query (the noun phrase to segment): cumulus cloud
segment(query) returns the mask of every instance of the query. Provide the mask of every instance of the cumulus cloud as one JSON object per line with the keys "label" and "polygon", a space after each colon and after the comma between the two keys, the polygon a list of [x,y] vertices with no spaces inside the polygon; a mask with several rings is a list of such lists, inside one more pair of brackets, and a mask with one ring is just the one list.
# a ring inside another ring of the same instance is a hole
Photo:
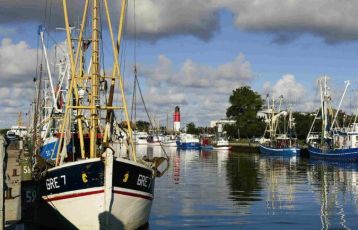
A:
{"label": "cumulus cloud", "polygon": [[0,77],[3,84],[6,82],[16,83],[21,82],[26,82],[34,76],[34,72],[36,68],[36,49],[31,48],[26,42],[22,41],[16,44],[15,44],[8,38],[4,38],[0,44]]}
{"label": "cumulus cloud", "polygon": [[22,41],[14,44],[10,39],[6,38],[0,41],[0,109],[2,112],[0,116],[0,120],[5,121],[0,124],[3,127],[7,127],[16,122],[16,117],[15,113],[22,111],[27,111],[30,105],[33,94],[33,85],[32,80],[35,75],[36,65],[36,49],[31,48],[26,42]]}
{"label": "cumulus cloud", "polygon": [[273,84],[273,86],[271,82],[265,82],[263,86],[264,88],[262,93],[266,95],[262,97],[265,98],[267,94],[271,97],[273,96],[276,100],[282,95],[286,106],[292,103],[294,111],[311,111],[315,109],[313,101],[314,95],[307,91],[305,87],[300,83],[296,79],[294,75],[290,74],[286,74],[281,77],[278,81]]}
{"label": "cumulus cloud", "polygon": [[[34,95],[34,84],[33,80],[36,75],[37,60],[38,53],[37,49],[30,47],[25,41],[21,41],[15,44],[10,38],[5,38],[0,41],[0,110],[4,112],[0,114],[0,120],[7,121],[2,123],[1,126],[6,126],[6,127],[15,122],[16,118],[13,114],[21,111],[24,112],[28,111]],[[57,60],[62,59],[63,61],[64,56],[62,51],[64,48],[64,43],[57,43],[56,54],[55,56],[55,46],[49,48],[48,52],[51,64],[56,62],[54,57],[56,56]],[[43,76],[47,78],[47,73],[44,63]],[[56,76],[53,77],[56,84]],[[41,51],[39,51],[39,56],[41,55]]]}
{"label": "cumulus cloud", "polygon": [[[235,25],[243,31],[272,33],[274,42],[283,43],[289,42],[304,34],[312,34],[323,38],[328,42],[336,42],[358,40],[358,19],[355,11],[358,7],[358,1],[314,0],[268,0],[264,1],[250,0],[223,0],[219,1],[209,0],[184,0],[180,1],[174,0],[136,0],[136,27],[138,38],[151,40],[178,35],[191,35],[206,41],[219,31],[220,19],[219,12],[225,10],[233,13]],[[31,1],[23,1],[3,0],[0,9],[0,20],[3,24],[15,22],[42,22],[48,27],[63,26],[63,12],[60,1],[47,1],[43,0]],[[79,13],[84,1],[68,1],[71,24],[77,24],[81,13]],[[129,32],[133,34],[134,28],[133,24],[134,18],[133,13],[134,1],[130,1],[128,7],[128,21],[127,28]],[[110,3],[112,12],[118,15],[120,5],[119,1]]]}
{"label": "cumulus cloud", "polygon": [[[323,75],[318,77],[312,83],[311,87],[307,87],[300,83],[298,79],[294,75],[290,74],[284,74],[280,79],[275,82],[268,82],[268,81],[263,84],[263,89],[262,94],[264,99],[268,95],[273,96],[277,100],[279,96],[283,95],[283,100],[285,105],[292,104],[294,111],[298,111],[309,112],[315,111],[320,108],[320,92],[319,79],[323,79]],[[331,101],[333,108],[338,108],[339,103],[343,93],[345,85],[344,80],[339,81],[333,81],[331,77],[327,77],[327,87],[328,93],[331,97],[332,101]],[[342,103],[341,109],[349,113],[354,113],[358,105],[353,98],[356,98],[357,92],[352,85],[348,89],[345,97]]]}
{"label": "cumulus cloud", "polygon": [[[163,55],[159,56],[156,64],[152,66],[142,66],[139,72],[141,77],[141,81],[145,81],[145,85],[148,85],[148,89],[144,93],[148,103],[153,111],[165,111],[172,109],[177,105],[182,106],[183,116],[184,122],[194,122],[201,125],[208,125],[210,120],[217,119],[225,117],[225,112],[228,105],[228,99],[233,90],[244,85],[247,85],[255,79],[255,75],[252,70],[250,63],[243,54],[240,54],[230,62],[214,66],[210,66],[198,63],[190,59],[185,60],[177,69],[169,58]],[[166,115],[163,112],[162,116]]]}

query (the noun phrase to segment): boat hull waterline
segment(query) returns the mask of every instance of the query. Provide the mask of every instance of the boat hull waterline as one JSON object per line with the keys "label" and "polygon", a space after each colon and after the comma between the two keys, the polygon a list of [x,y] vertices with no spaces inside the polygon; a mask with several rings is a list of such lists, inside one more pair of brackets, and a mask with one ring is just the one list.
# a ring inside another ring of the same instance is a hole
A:
{"label": "boat hull waterline", "polygon": [[283,156],[287,155],[291,156],[295,155],[299,155],[301,150],[299,150],[301,149],[296,147],[280,148],[273,148],[262,145],[259,146],[260,152],[260,153],[264,154],[273,155],[283,155]]}
{"label": "boat hull waterline", "polygon": [[321,149],[310,146],[309,146],[308,150],[309,154],[309,157],[315,159],[329,160],[336,161],[358,161],[358,148],[342,149],[323,151]]}

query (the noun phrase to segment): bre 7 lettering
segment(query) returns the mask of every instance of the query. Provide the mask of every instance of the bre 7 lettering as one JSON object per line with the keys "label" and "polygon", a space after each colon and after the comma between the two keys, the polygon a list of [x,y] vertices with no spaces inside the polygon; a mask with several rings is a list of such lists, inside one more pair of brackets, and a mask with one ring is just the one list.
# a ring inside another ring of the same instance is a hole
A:
{"label": "bre 7 lettering", "polygon": [[46,179],[46,186],[47,190],[50,190],[59,188],[63,185],[66,185],[66,177],[65,175],[61,175],[59,179],[59,177],[55,177]]}
{"label": "bre 7 lettering", "polygon": [[137,181],[137,185],[147,188],[150,188],[151,181],[149,177],[147,176],[146,176],[139,174]]}

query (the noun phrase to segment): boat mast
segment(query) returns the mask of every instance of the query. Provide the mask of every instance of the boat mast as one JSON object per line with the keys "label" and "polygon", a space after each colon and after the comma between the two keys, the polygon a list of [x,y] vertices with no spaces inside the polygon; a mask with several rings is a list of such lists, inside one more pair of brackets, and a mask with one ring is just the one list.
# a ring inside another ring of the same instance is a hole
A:
{"label": "boat mast", "polygon": [[333,121],[331,125],[330,130],[332,129],[334,124],[336,121],[338,114],[338,113],[340,109],[344,98],[347,90],[350,84],[350,81],[345,81],[346,86],[345,87],[344,91],[340,100],[340,102],[334,117]]}
{"label": "boat mast", "polygon": [[[325,75],[323,79],[320,79],[320,83],[321,99],[321,108],[322,126],[322,131],[321,140],[321,144],[323,144],[324,140],[326,137],[326,129],[325,127],[327,123],[327,118],[326,101],[327,87],[326,80],[327,82],[327,78]],[[321,85],[324,84],[324,86]]]}
{"label": "boat mast", "polygon": [[96,149],[98,121],[98,116],[97,107],[100,103],[99,98],[99,86],[98,88],[99,80],[99,27],[98,29],[99,23],[99,0],[93,0],[92,5],[92,55],[91,62],[92,60],[91,68],[92,66],[91,87],[91,102],[90,107],[91,105],[90,124],[90,158],[96,157]]}

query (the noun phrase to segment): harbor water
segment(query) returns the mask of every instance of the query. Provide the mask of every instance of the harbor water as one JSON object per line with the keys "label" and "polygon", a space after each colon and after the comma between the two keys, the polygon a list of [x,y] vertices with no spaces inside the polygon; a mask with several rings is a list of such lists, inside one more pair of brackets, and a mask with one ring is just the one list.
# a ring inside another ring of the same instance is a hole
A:
{"label": "harbor water", "polygon": [[[148,229],[200,229],[205,228],[218,229],[354,229],[358,224],[357,214],[358,196],[358,165],[354,163],[334,163],[310,160],[306,158],[294,157],[264,156],[257,153],[246,153],[231,151],[206,151],[192,150],[180,151],[175,148],[164,148],[170,158],[170,169],[164,176],[156,180],[155,197],[149,222]],[[160,153],[160,147],[138,147],[138,152],[147,153],[150,157]]]}

